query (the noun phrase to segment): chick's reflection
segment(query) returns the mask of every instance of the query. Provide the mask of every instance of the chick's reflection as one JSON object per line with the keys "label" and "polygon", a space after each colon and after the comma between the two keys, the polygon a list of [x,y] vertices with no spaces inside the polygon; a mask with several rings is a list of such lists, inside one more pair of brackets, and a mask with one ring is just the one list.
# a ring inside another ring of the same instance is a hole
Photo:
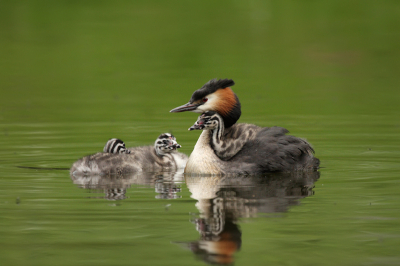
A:
{"label": "chick's reflection", "polygon": [[104,197],[93,197],[96,198],[104,198],[108,200],[122,200],[127,198],[126,193],[128,188],[129,188],[133,185],[141,185],[154,187],[157,194],[154,198],[161,199],[174,199],[182,197],[176,194],[181,191],[181,184],[183,181],[183,172],[159,172],[155,173],[151,172],[141,172],[139,173],[132,173],[120,175],[77,175],[71,174],[70,176],[74,184],[82,188],[87,189],[91,192],[95,191],[104,193]]}
{"label": "chick's reflection", "polygon": [[306,173],[272,174],[266,176],[250,177],[186,177],[186,181],[193,198],[197,200],[196,206],[200,212],[199,217],[191,219],[200,235],[200,240],[187,243],[187,245],[196,256],[207,263],[225,265],[234,263],[234,254],[240,250],[242,241],[241,238],[242,234],[238,223],[241,218],[255,217],[260,213],[273,213],[286,211],[289,207],[298,203],[300,199],[312,195],[314,183],[319,177],[319,172]]}

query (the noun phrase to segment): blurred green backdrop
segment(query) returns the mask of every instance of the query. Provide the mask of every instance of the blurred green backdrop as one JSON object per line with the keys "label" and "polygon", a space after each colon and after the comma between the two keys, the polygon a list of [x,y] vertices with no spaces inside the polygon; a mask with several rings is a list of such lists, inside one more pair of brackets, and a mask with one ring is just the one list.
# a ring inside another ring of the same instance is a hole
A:
{"label": "blurred green backdrop", "polygon": [[12,1],[3,0],[0,4],[1,109],[0,118],[3,123],[22,122],[63,122],[122,121],[131,122],[155,119],[174,121],[178,116],[167,113],[171,108],[188,101],[193,91],[212,78],[233,78],[236,82],[235,90],[243,103],[244,115],[299,114],[399,114],[400,92],[399,88],[400,56],[400,4],[395,1],[147,1]]}

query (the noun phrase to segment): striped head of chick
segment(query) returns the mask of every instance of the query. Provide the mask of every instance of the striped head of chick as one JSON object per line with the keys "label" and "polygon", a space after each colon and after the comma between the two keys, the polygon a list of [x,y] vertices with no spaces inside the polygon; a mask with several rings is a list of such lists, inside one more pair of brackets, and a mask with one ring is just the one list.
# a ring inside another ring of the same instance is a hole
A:
{"label": "striped head of chick", "polygon": [[173,109],[169,112],[179,112],[190,111],[198,113],[203,113],[209,111],[217,112],[223,118],[225,129],[235,124],[240,117],[241,113],[241,105],[239,99],[230,87],[235,84],[233,80],[229,79],[212,79],[193,93],[191,98],[188,103]]}
{"label": "striped head of chick", "polygon": [[168,133],[163,133],[157,138],[154,145],[155,145],[155,149],[157,154],[160,155],[164,155],[175,151],[179,148],[181,148],[181,145],[177,143],[176,139],[172,134]]}
{"label": "striped head of chick", "polygon": [[221,122],[222,124],[221,118],[216,111],[207,111],[199,116],[196,122],[188,129],[189,131],[194,130],[212,130],[218,127]]}
{"label": "striped head of chick", "polygon": [[104,147],[103,152],[107,153],[122,154],[129,154],[131,153],[130,150],[126,149],[125,144],[122,140],[115,138],[113,138],[109,140],[108,141]]}

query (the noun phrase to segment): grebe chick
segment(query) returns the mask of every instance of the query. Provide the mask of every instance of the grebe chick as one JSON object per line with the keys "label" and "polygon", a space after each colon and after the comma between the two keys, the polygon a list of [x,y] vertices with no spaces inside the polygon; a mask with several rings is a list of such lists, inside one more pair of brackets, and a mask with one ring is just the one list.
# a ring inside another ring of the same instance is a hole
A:
{"label": "grebe chick", "polygon": [[262,129],[262,128],[255,125],[247,124],[238,124],[234,127],[229,127],[226,131],[222,117],[218,115],[218,113],[214,111],[207,111],[198,117],[198,120],[189,129],[189,131],[194,130],[211,130],[212,134],[210,144],[215,153],[220,159],[225,160],[229,160],[234,156],[242,149],[246,142],[252,140],[256,137],[256,133]]}
{"label": "grebe chick", "polygon": [[[154,146],[156,152],[159,156],[163,156],[174,151],[179,148],[181,148],[181,145],[176,142],[176,138],[171,134],[167,133],[164,133],[159,136],[156,140]],[[113,138],[108,141],[104,147],[103,152],[106,153],[122,154],[123,153],[130,154],[131,152],[130,150],[125,147],[125,143],[121,140],[116,138]],[[135,149],[135,147],[131,148],[129,149]]]}
{"label": "grebe chick", "polygon": [[111,153],[120,154],[125,153],[129,154],[131,153],[130,150],[126,149],[125,144],[122,140],[115,138],[113,138],[108,141],[104,147],[103,152],[107,153]]}
{"label": "grebe chick", "polygon": [[317,170],[319,165],[319,160],[313,156],[313,149],[307,141],[293,136],[285,135],[289,131],[280,127],[263,128],[250,124],[236,124],[241,114],[241,105],[238,98],[229,86],[234,86],[234,81],[229,79],[212,79],[201,88],[195,91],[187,104],[174,108],[169,112],[176,112],[191,111],[205,114],[200,116],[198,120],[189,130],[200,129],[204,130],[200,136],[190,157],[185,170],[186,173],[201,173],[222,174],[231,172],[255,174],[268,172],[302,170]]}
{"label": "grebe chick", "polygon": [[[164,133],[157,138],[153,146],[144,146],[128,148],[126,152],[120,153],[125,147],[122,141],[118,139],[112,139],[108,141],[104,148],[104,152],[91,155],[82,158],[74,163],[70,169],[70,173],[76,176],[77,175],[120,174],[145,171],[177,171],[184,168],[188,159],[187,155],[176,151],[181,147],[176,141],[175,137],[169,133]],[[113,148],[113,144],[120,145],[120,150]]]}

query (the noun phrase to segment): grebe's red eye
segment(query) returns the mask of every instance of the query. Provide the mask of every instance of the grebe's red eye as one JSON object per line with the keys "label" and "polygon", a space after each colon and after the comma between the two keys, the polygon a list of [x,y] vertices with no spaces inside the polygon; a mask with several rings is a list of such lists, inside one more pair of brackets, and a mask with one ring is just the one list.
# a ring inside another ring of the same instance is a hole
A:
{"label": "grebe's red eye", "polygon": [[207,102],[208,101],[208,97],[207,99],[206,97],[202,99],[203,102]]}

